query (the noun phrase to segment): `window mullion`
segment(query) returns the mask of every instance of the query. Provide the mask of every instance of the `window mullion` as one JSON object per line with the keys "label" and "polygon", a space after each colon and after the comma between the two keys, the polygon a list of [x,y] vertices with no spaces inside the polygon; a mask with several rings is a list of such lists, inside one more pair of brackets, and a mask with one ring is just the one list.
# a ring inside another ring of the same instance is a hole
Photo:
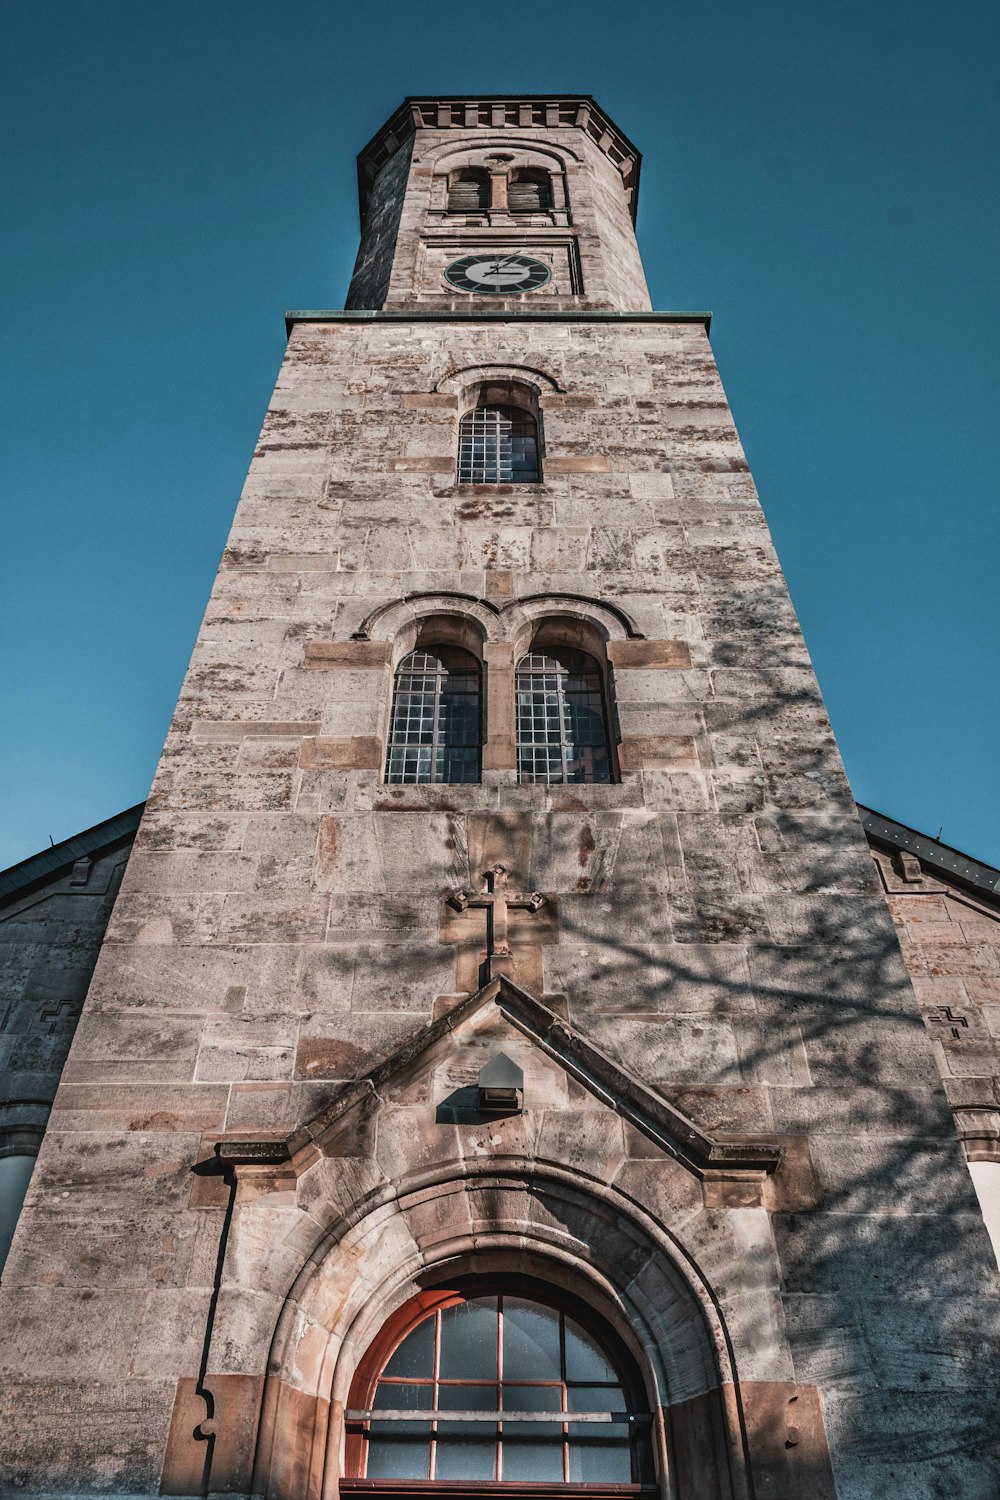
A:
{"label": "window mullion", "polygon": [[569,727],[567,717],[567,701],[564,687],[566,673],[560,668],[556,675],[556,687],[558,699],[559,714],[560,751],[562,770],[562,782],[566,785],[569,781],[569,762],[568,755]]}
{"label": "window mullion", "polygon": [[[439,1309],[434,1312],[434,1335],[432,1377],[432,1410],[439,1410],[441,1323],[441,1313]],[[437,1439],[438,1425],[436,1421],[431,1423],[431,1429],[429,1447],[429,1478],[433,1481],[436,1477],[437,1449]]]}
{"label": "window mullion", "polygon": [[434,783],[444,779],[439,775],[438,758],[438,752],[440,740],[440,708],[443,677],[443,667],[439,662],[434,678],[434,696],[432,716],[431,767],[430,781]]}

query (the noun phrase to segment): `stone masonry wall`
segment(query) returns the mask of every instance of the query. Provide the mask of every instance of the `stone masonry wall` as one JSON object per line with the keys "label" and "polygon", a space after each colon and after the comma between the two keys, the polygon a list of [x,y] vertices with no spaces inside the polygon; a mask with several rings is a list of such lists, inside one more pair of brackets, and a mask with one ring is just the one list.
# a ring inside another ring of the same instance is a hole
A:
{"label": "stone masonry wall", "polygon": [[400,146],[378,177],[363,225],[362,236],[346,302],[347,308],[381,308],[386,301],[404,202],[413,144],[412,140]]}
{"label": "stone masonry wall", "polygon": [[902,856],[882,847],[872,850],[910,976],[958,1125],[971,1159],[1000,1161],[1000,915],[996,903],[946,878],[911,855]]}
{"label": "stone masonry wall", "polygon": [[128,858],[129,842],[99,851],[3,903],[0,913],[0,1147],[32,1154],[45,1125]]}
{"label": "stone masonry wall", "polygon": [[[454,236],[454,256],[499,244],[531,254],[533,246],[568,243],[575,247],[583,283],[583,295],[556,295],[552,289],[531,295],[530,307],[549,310],[595,308],[635,311],[650,308],[648,291],[619,170],[582,131],[569,127],[546,130],[544,141],[552,170],[565,172],[570,228],[556,231],[523,219],[484,228],[466,226],[464,217],[429,228],[427,217],[435,174],[446,174],[451,156],[465,147],[481,163],[494,153],[515,153],[538,144],[535,132],[508,127],[502,130],[421,130],[415,142],[399,148],[379,174],[363,232],[362,245],[347,304],[351,308],[409,308],[417,305],[467,311],[470,299],[446,286],[435,276],[425,280],[424,261],[429,241],[442,242]],[[528,311],[524,296],[505,299],[490,297],[490,307]]]}
{"label": "stone masonry wall", "polygon": [[[699,323],[437,323],[367,319],[295,326],[58,1096],[3,1286],[1,1468],[29,1493],[156,1492],[178,1384],[198,1376],[224,1207],[190,1171],[224,1132],[293,1132],[470,989],[469,931],[450,928],[442,898],[498,858],[550,899],[544,922],[524,914],[515,930],[516,975],[633,1074],[719,1137],[786,1141],[809,1187],[782,1204],[662,1194],[664,1222],[708,1267],[749,1391],[812,1390],[825,1415],[839,1500],[885,1492],[930,1500],[945,1483],[969,1500],[997,1493],[990,1364],[998,1329],[995,1268],[931,1053],[709,347]],[[519,786],[501,765],[476,786],[382,786],[391,643],[354,639],[375,610],[422,593],[453,593],[503,609],[533,595],[584,596],[626,612],[638,636],[611,649],[622,777],[612,786]],[[212,1344],[212,1369],[259,1381],[287,1289],[310,1253],[319,1200],[338,1193],[325,1165],[237,1210]],[[545,481],[537,486],[456,487],[457,398],[435,391],[448,372],[478,364],[530,367],[547,375]],[[644,1202],[658,1202],[658,1167],[639,1138],[598,1128],[573,1088],[546,1096],[556,1155],[602,1182],[643,1180]],[[383,1171],[398,1153],[481,1150],[464,1125],[435,1126],[425,1095],[401,1092],[378,1140]],[[798,1443],[781,1432],[782,1464]]]}

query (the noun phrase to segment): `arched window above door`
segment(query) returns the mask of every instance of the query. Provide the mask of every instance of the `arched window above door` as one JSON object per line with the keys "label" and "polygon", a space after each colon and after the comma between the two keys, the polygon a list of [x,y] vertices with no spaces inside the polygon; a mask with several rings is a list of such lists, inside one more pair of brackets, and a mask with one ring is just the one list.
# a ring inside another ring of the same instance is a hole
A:
{"label": "arched window above door", "polygon": [[480,780],[482,728],[480,665],[471,652],[459,646],[426,644],[404,657],[396,667],[385,776],[386,783],[474,783]]}
{"label": "arched window above door", "polygon": [[361,1366],[350,1397],[348,1475],[390,1491],[403,1482],[484,1484],[637,1485],[649,1476],[648,1412],[631,1359],[591,1310],[572,1307],[503,1284],[422,1294],[398,1312]]}

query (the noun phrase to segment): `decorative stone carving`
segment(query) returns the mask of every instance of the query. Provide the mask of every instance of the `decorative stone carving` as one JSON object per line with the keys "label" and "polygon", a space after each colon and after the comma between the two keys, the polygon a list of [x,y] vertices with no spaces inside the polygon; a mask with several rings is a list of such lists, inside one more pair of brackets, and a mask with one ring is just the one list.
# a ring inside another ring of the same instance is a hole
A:
{"label": "decorative stone carving", "polygon": [[468,908],[484,909],[486,913],[486,958],[483,977],[486,982],[509,972],[512,956],[509,944],[508,921],[508,909],[523,910],[534,913],[546,904],[546,897],[537,891],[527,893],[507,892],[508,871],[501,863],[485,871],[483,889],[477,893],[461,889],[448,897],[448,904],[456,911],[464,911]]}

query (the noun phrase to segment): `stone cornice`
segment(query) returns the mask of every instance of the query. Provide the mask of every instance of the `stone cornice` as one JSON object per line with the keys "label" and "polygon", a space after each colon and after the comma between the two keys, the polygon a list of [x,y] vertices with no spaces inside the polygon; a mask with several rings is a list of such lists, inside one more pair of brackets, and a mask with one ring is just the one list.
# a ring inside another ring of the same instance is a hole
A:
{"label": "stone cornice", "polygon": [[328,310],[321,309],[289,310],[285,313],[286,332],[290,334],[293,326],[299,323],[349,322],[450,322],[454,323],[532,321],[548,322],[637,323],[686,323],[701,324],[709,332],[713,314],[705,311],[624,311],[599,309],[586,311],[524,308],[519,306],[516,310],[407,309],[403,310],[366,309]]}
{"label": "stone cornice", "polygon": [[421,129],[467,129],[504,130],[559,128],[582,128],[621,173],[634,223],[636,215],[641,154],[590,95],[549,95],[409,96],[358,155],[359,201],[363,225],[371,188],[379,171],[405,141]]}

